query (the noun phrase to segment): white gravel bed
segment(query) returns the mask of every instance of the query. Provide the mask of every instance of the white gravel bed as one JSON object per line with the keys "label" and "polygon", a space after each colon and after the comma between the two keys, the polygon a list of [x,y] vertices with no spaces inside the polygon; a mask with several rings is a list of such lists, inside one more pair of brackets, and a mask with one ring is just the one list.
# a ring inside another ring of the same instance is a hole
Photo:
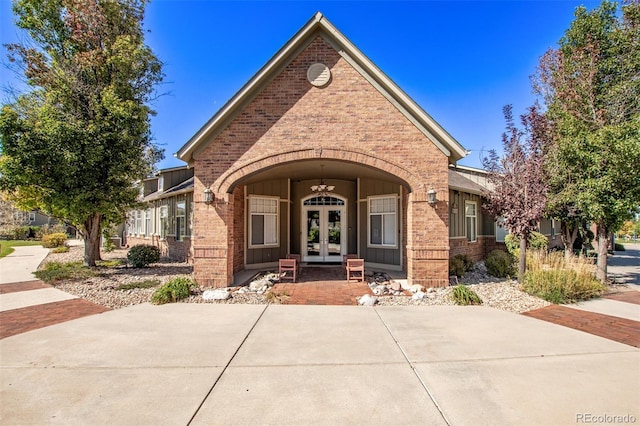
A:
{"label": "white gravel bed", "polygon": [[[520,313],[544,307],[550,305],[550,303],[542,299],[530,295],[520,290],[517,281],[507,281],[487,282],[480,284],[472,284],[467,287],[477,293],[483,302],[481,305],[511,312]],[[456,305],[452,298],[452,287],[444,287],[440,288],[427,289],[425,298],[419,300],[415,300],[410,296],[378,296],[377,305],[384,306],[399,306],[410,305],[419,306],[442,305]]]}
{"label": "white gravel bed", "polygon": [[[127,250],[122,249],[107,253],[102,253],[103,260],[121,259],[125,265],[114,267],[97,267],[98,276],[78,281],[67,281],[56,283],[54,287],[71,294],[113,309],[149,302],[151,296],[157,287],[123,290],[117,289],[121,285],[150,280],[158,280],[161,285],[176,277],[192,277],[193,267],[188,263],[162,262],[151,265],[147,268],[131,268],[126,266],[126,256]],[[517,282],[512,280],[500,280],[485,274],[481,267],[476,269],[459,281],[465,283],[479,295],[484,306],[519,313],[550,305],[546,301],[529,295],[520,290]],[[451,295],[452,287],[426,289],[426,297],[420,300],[415,300],[410,296],[378,296],[377,306],[397,306],[412,305],[419,306],[442,305],[454,305]],[[200,287],[188,298],[182,302],[187,303],[267,304],[287,301],[270,300],[266,293],[260,294],[253,292],[239,292],[237,288],[230,288],[230,297],[225,300],[204,300],[202,295],[207,288]],[[68,253],[49,254],[41,266],[51,261],[67,262],[83,260],[83,246],[71,247]]]}

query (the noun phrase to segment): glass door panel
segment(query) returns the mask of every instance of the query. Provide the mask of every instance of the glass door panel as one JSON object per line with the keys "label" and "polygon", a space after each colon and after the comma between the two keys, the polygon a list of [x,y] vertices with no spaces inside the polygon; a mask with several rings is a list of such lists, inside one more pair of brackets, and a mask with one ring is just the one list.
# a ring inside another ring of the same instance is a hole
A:
{"label": "glass door panel", "polygon": [[306,225],[307,247],[306,252],[307,256],[321,256],[320,221],[320,210],[307,210]]}
{"label": "glass door panel", "polygon": [[342,211],[332,209],[327,211],[327,240],[327,251],[326,256],[333,257],[333,259],[327,259],[330,261],[341,261],[342,225]]}

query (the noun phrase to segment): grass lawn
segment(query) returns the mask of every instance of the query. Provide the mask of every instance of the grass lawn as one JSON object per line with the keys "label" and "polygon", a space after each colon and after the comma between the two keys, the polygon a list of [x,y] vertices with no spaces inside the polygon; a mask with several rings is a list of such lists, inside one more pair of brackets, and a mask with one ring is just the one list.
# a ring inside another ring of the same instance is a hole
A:
{"label": "grass lawn", "polygon": [[1,248],[0,253],[0,258],[4,257],[14,252],[14,247],[19,246],[26,246],[41,245],[41,241],[34,241],[12,240],[1,240],[0,243]]}

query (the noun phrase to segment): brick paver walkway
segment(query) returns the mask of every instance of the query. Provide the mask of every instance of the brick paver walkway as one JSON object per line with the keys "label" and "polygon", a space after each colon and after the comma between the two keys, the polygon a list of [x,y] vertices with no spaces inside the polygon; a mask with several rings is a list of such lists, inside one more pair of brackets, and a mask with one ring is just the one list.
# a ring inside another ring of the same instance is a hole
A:
{"label": "brick paver walkway", "polygon": [[[0,312],[0,339],[33,330],[90,315],[101,313],[111,309],[93,303],[83,299],[71,299],[67,300],[36,305]],[[26,291],[46,288],[50,288],[50,286],[40,281],[29,281],[27,282],[13,283],[0,285],[0,294],[4,294],[22,291]]]}
{"label": "brick paver walkway", "polygon": [[602,296],[603,298],[630,303],[636,304],[640,304],[640,291],[625,291],[623,292],[615,293]]}
{"label": "brick paver walkway", "polygon": [[306,305],[357,305],[357,299],[366,294],[373,295],[367,283],[352,281],[348,283],[342,267],[304,267],[296,283],[282,282],[275,285],[271,291],[280,296],[287,295],[281,299],[282,303]]}
{"label": "brick paver walkway", "polygon": [[0,294],[4,294],[37,289],[49,288],[52,287],[39,280],[33,280],[35,281],[20,282],[16,283],[2,284],[0,286]]}
{"label": "brick paver walkway", "polygon": [[[640,348],[640,322],[628,319],[556,305],[552,305],[543,308],[523,313],[524,315],[550,322],[585,332],[622,343],[632,346]],[[625,302],[632,300],[637,300],[637,296],[632,294],[625,295],[625,293],[638,293],[636,292],[617,293],[616,298],[607,296],[607,298]]]}

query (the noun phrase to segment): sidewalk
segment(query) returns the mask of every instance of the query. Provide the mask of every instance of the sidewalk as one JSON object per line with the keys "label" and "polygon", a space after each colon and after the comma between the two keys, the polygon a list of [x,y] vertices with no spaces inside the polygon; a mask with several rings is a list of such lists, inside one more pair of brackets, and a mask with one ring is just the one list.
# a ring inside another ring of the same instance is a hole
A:
{"label": "sidewalk", "polygon": [[45,259],[50,250],[39,246],[22,246],[14,248],[14,252],[3,258],[0,258],[0,284],[13,283],[19,282],[32,281],[36,279],[32,272],[36,271],[41,262]]}
{"label": "sidewalk", "polygon": [[14,252],[0,260],[0,339],[88,315],[104,312],[110,309],[92,303],[54,288],[36,279],[33,273],[48,254],[50,250],[39,246],[16,247]]}

